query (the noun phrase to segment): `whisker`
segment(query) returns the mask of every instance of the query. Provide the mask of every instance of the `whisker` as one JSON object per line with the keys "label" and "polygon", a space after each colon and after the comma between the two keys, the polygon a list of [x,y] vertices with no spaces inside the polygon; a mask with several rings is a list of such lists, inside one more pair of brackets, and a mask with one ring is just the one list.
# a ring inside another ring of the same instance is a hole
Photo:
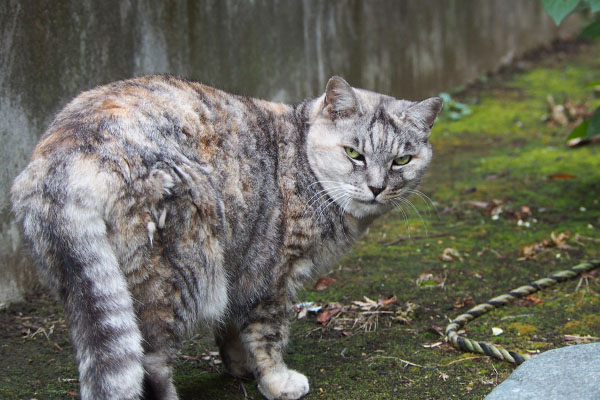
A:
{"label": "whisker", "polygon": [[[343,235],[347,243],[352,243],[352,241],[348,236],[346,232],[343,219],[345,214],[347,211],[347,207],[351,202],[353,198],[352,197],[348,195],[345,200],[346,200],[343,204],[342,209],[342,213],[340,213],[340,221]],[[352,237],[353,236],[350,232],[350,236]]]}
{"label": "whisker", "polygon": [[[339,191],[343,191],[345,189],[343,188],[334,188],[330,190],[324,189],[320,191],[309,199],[306,206],[309,207],[315,203],[319,201],[319,200],[327,195],[331,195],[331,193],[335,193]],[[313,201],[311,200],[316,199]]]}
{"label": "whisker", "polygon": [[327,209],[328,208],[333,204],[337,202],[340,199],[347,195],[345,192],[341,192],[343,193],[337,193],[337,195],[331,196],[330,195],[330,200],[324,204],[321,205],[317,210],[317,212],[320,208],[320,211],[317,220],[321,220],[320,219],[324,214]]}
{"label": "whisker", "polygon": [[334,183],[339,184],[342,182],[335,181],[324,180],[320,181],[317,181],[310,184],[306,187],[309,188],[313,186],[313,185],[327,183]]}
{"label": "whisker", "polygon": [[338,201],[346,196],[348,196],[348,194],[344,192],[340,194],[335,197],[330,199],[330,201],[326,203],[324,207],[323,206],[316,220],[320,220],[324,215],[326,210],[333,204],[337,204]]}
{"label": "whisker", "polygon": [[409,189],[407,192],[411,194],[414,194],[420,198],[427,207],[428,209],[429,215],[431,215],[430,209],[431,210],[432,208],[435,212],[438,219],[440,219],[441,218],[438,211],[430,197],[428,196],[424,193],[416,189]]}
{"label": "whisker", "polygon": [[314,209],[315,205],[328,196],[334,196],[338,193],[344,191],[344,188],[338,187],[340,188],[334,188],[329,191],[325,189],[322,190],[313,195],[307,202],[308,203],[304,206],[305,208],[303,215],[305,215],[309,210]]}
{"label": "whisker", "polygon": [[399,209],[404,219],[406,227],[406,230],[408,234],[409,239],[410,237],[410,228],[408,220],[408,216],[406,212],[403,208],[401,204],[398,201],[397,203],[397,199],[391,199],[390,201],[392,202],[397,209]]}
{"label": "whisker", "polygon": [[413,209],[420,220],[423,226],[425,231],[425,235],[428,236],[428,229],[422,216],[414,204],[407,199],[403,198],[399,198],[399,199],[403,204],[407,204]]}

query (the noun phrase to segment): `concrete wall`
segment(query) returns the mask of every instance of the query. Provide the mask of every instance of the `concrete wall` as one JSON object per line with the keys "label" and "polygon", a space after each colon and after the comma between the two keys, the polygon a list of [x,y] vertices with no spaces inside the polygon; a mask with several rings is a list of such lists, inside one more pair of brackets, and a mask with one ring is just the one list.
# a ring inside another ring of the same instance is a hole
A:
{"label": "concrete wall", "polygon": [[367,88],[406,98],[422,97],[472,80],[524,51],[551,41],[559,33],[541,8],[539,0],[444,0],[363,1],[357,0],[239,0],[173,1],[102,0],[2,0],[0,4],[0,182],[0,305],[17,300],[36,280],[10,211],[8,193],[12,180],[24,166],[37,140],[56,112],[80,91],[114,80],[155,72],[183,75],[227,90],[263,98],[294,102],[320,93],[333,73],[346,77],[354,86]]}

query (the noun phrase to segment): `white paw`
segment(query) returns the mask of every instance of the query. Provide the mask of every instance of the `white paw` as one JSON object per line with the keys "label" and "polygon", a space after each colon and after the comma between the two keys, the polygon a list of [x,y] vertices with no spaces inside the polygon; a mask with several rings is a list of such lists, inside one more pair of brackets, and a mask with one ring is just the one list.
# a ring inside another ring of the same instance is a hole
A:
{"label": "white paw", "polygon": [[269,400],[293,400],[298,399],[307,394],[309,390],[309,385],[308,380],[304,375],[292,370],[282,367],[273,370],[260,378],[258,388],[263,395]]}

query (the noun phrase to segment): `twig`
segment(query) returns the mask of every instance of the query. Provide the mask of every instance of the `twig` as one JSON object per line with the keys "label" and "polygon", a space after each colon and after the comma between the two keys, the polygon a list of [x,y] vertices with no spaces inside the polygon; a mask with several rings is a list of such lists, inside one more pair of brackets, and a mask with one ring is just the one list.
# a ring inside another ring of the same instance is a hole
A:
{"label": "twig", "polygon": [[424,368],[424,366],[396,357],[390,356],[371,356],[370,359],[378,358],[387,359],[391,359],[402,362],[403,363],[407,365],[413,366],[415,367]]}
{"label": "twig", "polygon": [[239,382],[244,394],[244,398],[248,398],[247,392],[245,388],[245,385],[244,385],[242,380],[240,379],[238,379],[238,383]]}
{"label": "twig", "polygon": [[593,242],[600,243],[600,238],[598,238],[590,237],[578,234],[577,233],[574,239],[577,240],[584,240]]}
{"label": "twig", "polygon": [[395,314],[395,312],[393,311],[363,311],[358,314],[360,314],[364,315],[365,314]]}
{"label": "twig", "polygon": [[476,357],[471,357],[459,359],[449,362],[451,363],[441,365],[441,364],[437,366],[439,367],[447,367],[453,364],[464,361],[469,360],[487,358],[491,358],[488,356],[474,356]]}
{"label": "twig", "polygon": [[567,341],[574,341],[579,342],[579,341],[583,342],[596,341],[600,340],[600,337],[594,337],[589,335],[585,336],[573,335],[564,335],[564,340]]}
{"label": "twig", "polygon": [[397,244],[403,241],[415,239],[421,239],[434,238],[447,236],[451,235],[448,233],[436,233],[438,234],[420,235],[401,235],[395,240],[384,244],[388,246]]}

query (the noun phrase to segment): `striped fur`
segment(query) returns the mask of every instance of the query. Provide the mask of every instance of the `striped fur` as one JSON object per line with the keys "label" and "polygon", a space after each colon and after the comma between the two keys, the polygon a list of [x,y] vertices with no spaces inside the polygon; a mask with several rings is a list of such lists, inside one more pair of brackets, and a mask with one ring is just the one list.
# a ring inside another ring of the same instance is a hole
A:
{"label": "striped fur", "polygon": [[[224,362],[233,374],[255,376],[266,399],[297,399],[309,391],[307,378],[287,368],[281,356],[287,340],[286,314],[294,293],[302,281],[340,257],[376,217],[384,213],[419,183],[432,155],[427,136],[441,104],[439,98],[413,103],[350,87],[342,78],[332,77],[323,95],[294,107],[230,94],[204,85],[169,76],[148,76],[106,85],[81,94],[60,112],[39,142],[26,169],[16,179],[11,193],[14,212],[38,261],[40,278],[56,291],[66,311],[77,356],[82,399],[177,399],[169,365],[178,342],[200,324],[212,327]],[[345,146],[359,150],[364,162],[348,158]],[[395,157],[412,155],[412,162],[400,167],[393,164]]]}

